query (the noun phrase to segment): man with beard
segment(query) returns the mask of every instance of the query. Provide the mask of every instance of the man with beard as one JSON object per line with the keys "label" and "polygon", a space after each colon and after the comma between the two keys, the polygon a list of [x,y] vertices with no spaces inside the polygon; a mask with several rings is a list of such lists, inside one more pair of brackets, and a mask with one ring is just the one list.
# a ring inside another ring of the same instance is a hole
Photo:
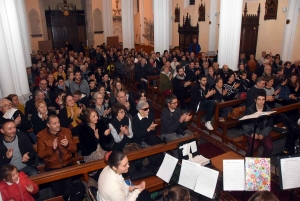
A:
{"label": "man with beard", "polygon": [[187,108],[186,107],[185,103],[185,99],[186,99],[190,97],[190,86],[192,82],[189,80],[187,80],[184,72],[184,68],[182,66],[178,65],[176,68],[177,74],[174,78],[172,82],[173,86],[173,93],[176,95],[180,102],[181,109]]}

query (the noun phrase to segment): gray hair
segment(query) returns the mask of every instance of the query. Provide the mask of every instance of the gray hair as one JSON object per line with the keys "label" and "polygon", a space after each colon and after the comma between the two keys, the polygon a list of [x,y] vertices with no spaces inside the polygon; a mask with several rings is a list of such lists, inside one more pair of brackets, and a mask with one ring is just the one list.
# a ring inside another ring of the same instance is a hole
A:
{"label": "gray hair", "polygon": [[139,101],[136,106],[136,108],[138,111],[142,109],[147,105],[149,105],[147,101]]}
{"label": "gray hair", "polygon": [[[97,97],[99,94],[103,96],[100,92],[98,91],[99,92],[95,92],[93,96],[93,101],[96,101],[97,99]],[[105,97],[103,97],[103,98],[104,98]]]}

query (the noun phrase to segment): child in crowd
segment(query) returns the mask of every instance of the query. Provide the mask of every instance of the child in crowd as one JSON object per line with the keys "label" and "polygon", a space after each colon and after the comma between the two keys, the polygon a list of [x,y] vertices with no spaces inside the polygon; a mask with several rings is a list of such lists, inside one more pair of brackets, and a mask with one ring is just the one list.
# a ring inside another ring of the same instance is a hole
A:
{"label": "child in crowd", "polygon": [[89,100],[92,100],[92,98],[95,92],[97,92],[97,89],[95,80],[91,79],[88,81],[90,90],[90,95]]}
{"label": "child in crowd", "polygon": [[18,173],[18,171],[15,166],[14,166],[10,164],[6,164],[1,167],[0,172],[0,188],[1,196],[3,201],[12,201],[10,200],[19,201],[32,201],[36,200],[31,196],[34,194],[38,193],[39,189],[39,188],[35,183],[30,180],[26,174],[22,172]]}

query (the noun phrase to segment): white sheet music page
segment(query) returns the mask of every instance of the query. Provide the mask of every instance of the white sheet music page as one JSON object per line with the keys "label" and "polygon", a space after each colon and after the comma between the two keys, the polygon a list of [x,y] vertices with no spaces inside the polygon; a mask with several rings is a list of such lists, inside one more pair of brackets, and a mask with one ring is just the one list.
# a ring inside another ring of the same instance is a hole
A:
{"label": "white sheet music page", "polygon": [[288,158],[280,159],[281,168],[282,182],[282,188],[284,189],[288,189],[299,188],[300,186],[300,173],[299,169],[300,165],[300,157],[296,157],[292,158]]}
{"label": "white sheet music page", "polygon": [[163,161],[157,173],[157,176],[166,182],[169,183],[169,182],[171,178],[175,168],[178,161],[178,159],[166,153]]}
{"label": "white sheet music page", "polygon": [[197,180],[198,172],[200,165],[196,163],[186,160],[182,160],[182,164],[179,179],[178,184],[179,184],[192,190],[194,190],[195,185]]}
{"label": "white sheet music page", "polygon": [[211,199],[213,198],[217,182],[218,178],[219,172],[215,170],[202,166],[199,167],[199,168],[197,180],[194,190],[194,191],[207,197]]}
{"label": "white sheet music page", "polygon": [[244,191],[245,187],[245,173],[244,160],[223,160],[223,189],[226,191]]}

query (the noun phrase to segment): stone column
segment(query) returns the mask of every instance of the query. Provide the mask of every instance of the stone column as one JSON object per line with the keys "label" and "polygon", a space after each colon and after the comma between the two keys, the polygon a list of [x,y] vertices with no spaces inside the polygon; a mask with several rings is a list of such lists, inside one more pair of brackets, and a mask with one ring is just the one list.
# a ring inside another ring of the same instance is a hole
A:
{"label": "stone column", "polygon": [[217,11],[217,6],[218,0],[210,0],[210,10],[209,19],[211,23],[209,26],[209,44],[208,51],[211,52],[215,52],[216,37],[217,23],[217,16],[215,15]]}
{"label": "stone column", "polygon": [[20,97],[20,101],[24,102],[25,99],[27,99],[30,93],[28,83],[26,71],[26,65],[27,67],[26,59],[30,55],[25,44],[26,37],[23,37],[29,33],[24,33],[25,29],[22,28],[22,20],[27,20],[26,18],[21,20],[25,16],[21,13],[25,13],[25,7],[20,5],[18,0],[2,0],[0,3],[0,45],[1,43],[0,51],[2,55],[0,58],[1,67],[0,70],[0,85],[2,96],[6,96],[12,93],[16,94]]}
{"label": "stone column", "polygon": [[38,1],[39,3],[40,16],[42,28],[44,41],[45,40],[48,40],[48,34],[46,22],[45,15],[45,9],[44,11],[45,5],[45,0],[40,0]]}
{"label": "stone column", "polygon": [[134,24],[133,7],[133,3],[134,2],[130,1],[123,0],[122,2],[121,0],[121,4],[122,22],[122,32],[123,44],[123,48],[130,48],[128,49],[134,48]]}
{"label": "stone column", "polygon": [[140,21],[140,37],[141,45],[144,45],[145,43],[145,39],[143,35],[144,33],[144,0],[139,0],[139,5]]}
{"label": "stone column", "polygon": [[281,56],[283,61],[289,61],[291,60],[295,36],[295,32],[296,32],[298,18],[300,6],[300,0],[289,0],[289,4],[287,12],[286,17],[287,20],[291,20],[289,24],[285,24],[285,29],[283,43],[282,52]]}
{"label": "stone column", "polygon": [[87,45],[89,46],[94,45],[94,34],[93,23],[92,0],[85,0],[85,9],[86,23],[86,27],[87,27],[86,31],[88,43]]}
{"label": "stone column", "polygon": [[243,5],[243,1],[229,0],[222,0],[220,7],[220,24],[219,35],[218,58],[218,62],[221,66],[225,64],[229,66],[233,70],[237,70],[237,67],[239,55],[240,40],[241,30],[241,25]]}
{"label": "stone column", "polygon": [[29,33],[29,25],[28,18],[26,13],[25,2],[23,1],[16,1],[17,5],[17,12],[19,13],[20,27],[22,33],[21,35],[24,48],[24,52],[27,53],[23,55],[25,56],[26,67],[28,67],[32,66],[31,58],[30,55],[32,52],[31,41]]}
{"label": "stone column", "polygon": [[110,0],[102,0],[103,8],[103,20],[104,36],[104,40],[106,44],[107,42],[107,37],[112,36],[113,36],[113,24],[112,7],[112,1]]}
{"label": "stone column", "polygon": [[170,3],[171,0],[163,0],[165,1],[157,0],[153,0],[154,21],[154,51],[156,52],[160,52],[162,55],[164,50],[169,50],[170,42],[169,38],[171,30],[169,29],[170,25],[171,15],[169,7]]}

